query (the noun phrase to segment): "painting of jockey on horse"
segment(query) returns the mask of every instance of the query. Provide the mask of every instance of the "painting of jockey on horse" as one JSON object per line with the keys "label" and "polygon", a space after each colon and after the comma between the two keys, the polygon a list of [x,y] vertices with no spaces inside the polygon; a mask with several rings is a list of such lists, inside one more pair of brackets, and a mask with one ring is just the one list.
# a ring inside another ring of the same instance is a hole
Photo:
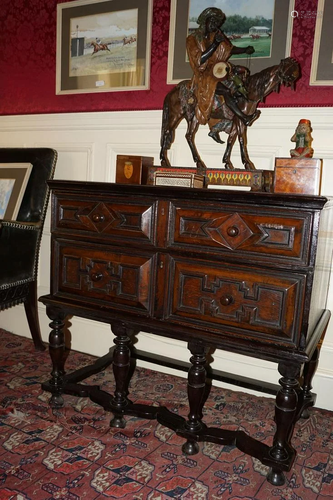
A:
{"label": "painting of jockey on horse", "polygon": [[136,9],[130,9],[128,10],[104,13],[97,15],[90,15],[78,18],[71,18],[71,27],[72,47],[78,45],[81,49],[74,51],[72,50],[70,61],[70,76],[87,76],[95,74],[127,72],[135,70],[136,64],[136,59],[138,14]]}

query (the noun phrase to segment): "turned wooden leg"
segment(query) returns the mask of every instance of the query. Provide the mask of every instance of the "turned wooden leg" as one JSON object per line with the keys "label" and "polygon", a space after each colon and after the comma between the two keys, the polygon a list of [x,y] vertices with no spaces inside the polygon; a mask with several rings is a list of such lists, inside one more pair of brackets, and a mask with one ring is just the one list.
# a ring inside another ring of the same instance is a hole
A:
{"label": "turned wooden leg", "polygon": [[65,374],[64,363],[65,365],[65,338],[63,329],[64,327],[64,320],[67,315],[60,311],[48,308],[47,309],[47,313],[52,322],[50,323],[51,331],[49,335],[49,353],[51,358],[53,369],[51,373],[51,378],[49,382],[52,393],[50,401],[50,405],[54,407],[59,407],[63,406],[64,401],[61,395],[63,386],[63,378]]}
{"label": "turned wooden leg", "polygon": [[123,412],[130,402],[127,397],[128,393],[131,353],[129,346],[131,345],[131,340],[129,336],[135,333],[134,330],[127,328],[123,323],[116,323],[112,325],[112,331],[116,336],[114,340],[116,346],[113,355],[113,371],[115,379],[115,392],[112,401],[112,406],[116,408],[114,412],[114,418],[110,421],[110,426],[120,428],[125,428],[126,422],[123,416]]}
{"label": "turned wooden leg", "polygon": [[312,357],[309,362],[304,365],[303,374],[303,381],[301,397],[302,401],[301,414],[301,418],[309,418],[309,407],[314,405],[315,398],[311,391],[312,389],[312,381],[318,365],[319,361],[319,348],[316,348]]}
{"label": "turned wooden leg", "polygon": [[[276,431],[273,442],[273,445],[269,452],[271,457],[280,462],[291,463],[295,455],[295,451],[292,447],[290,443],[293,431],[297,409],[298,393],[299,386],[298,379],[300,372],[300,365],[289,362],[279,362],[279,371],[282,377],[279,381],[281,388],[278,393],[276,399],[275,413]],[[271,469],[267,476],[268,481],[274,485],[281,485],[285,483],[285,478],[281,469],[278,466]]]}
{"label": "turned wooden leg", "polygon": [[[188,373],[188,396],[190,411],[188,415],[188,419],[185,425],[186,430],[195,433],[200,431],[203,427],[202,420],[202,409],[204,400],[204,396],[206,388],[206,371],[205,367],[206,361],[206,354],[208,350],[202,346],[194,343],[189,343],[188,347],[192,354],[190,360],[192,364]],[[199,445],[195,439],[188,439],[186,443],[183,444],[182,451],[188,455],[193,455],[199,452]]]}

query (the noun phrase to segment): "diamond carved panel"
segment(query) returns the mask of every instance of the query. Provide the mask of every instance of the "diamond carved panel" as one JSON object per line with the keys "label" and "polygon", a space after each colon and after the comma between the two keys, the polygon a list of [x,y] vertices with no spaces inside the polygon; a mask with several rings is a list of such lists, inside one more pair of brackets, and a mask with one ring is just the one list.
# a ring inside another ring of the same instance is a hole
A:
{"label": "diamond carved panel", "polygon": [[206,230],[214,241],[220,244],[228,247],[234,250],[242,244],[254,234],[244,220],[240,217],[237,212],[226,219],[216,219],[213,221],[205,228]]}
{"label": "diamond carved panel", "polygon": [[90,229],[99,232],[103,232],[107,226],[111,224],[117,217],[113,212],[111,213],[104,203],[100,203],[95,205],[93,209],[88,212],[86,208],[84,211],[78,213],[77,216],[81,223]]}

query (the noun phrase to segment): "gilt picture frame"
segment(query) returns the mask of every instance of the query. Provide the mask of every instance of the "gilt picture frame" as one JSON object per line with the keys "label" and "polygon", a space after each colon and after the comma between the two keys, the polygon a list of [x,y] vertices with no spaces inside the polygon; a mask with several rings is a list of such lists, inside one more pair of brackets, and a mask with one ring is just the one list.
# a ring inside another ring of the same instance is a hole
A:
{"label": "gilt picture frame", "polygon": [[313,49],[310,77],[310,86],[333,86],[333,46],[332,33],[333,11],[333,3],[326,0],[318,0]]}
{"label": "gilt picture frame", "polygon": [[70,94],[123,91],[145,90],[149,88],[152,20],[152,0],[78,0],[71,2],[57,4],[57,48],[56,71],[56,94]]}
{"label": "gilt picture frame", "polygon": [[[235,59],[239,65],[243,65],[249,68],[252,74],[258,72],[267,67],[280,63],[281,59],[289,56],[291,48],[293,19],[294,0],[261,0],[259,6],[266,2],[273,3],[272,14],[273,12],[270,55],[263,57],[252,57],[247,56]],[[186,38],[189,32],[190,6],[190,2],[195,0],[171,0],[170,17],[169,48],[167,79],[167,84],[174,84],[180,82],[181,80],[191,78],[192,72],[187,58],[186,49]],[[211,1],[207,0],[200,0],[199,4],[201,13],[205,8],[211,7]],[[222,9],[228,17],[228,13],[224,7],[226,3],[218,0],[214,2],[214,6]],[[249,38],[248,45],[253,45],[255,48],[255,41]],[[238,13],[242,16],[242,11]],[[252,2],[246,2],[248,5]]]}
{"label": "gilt picture frame", "polygon": [[0,219],[9,220],[16,220],[22,201],[32,168],[32,164],[28,163],[2,163],[0,166]]}

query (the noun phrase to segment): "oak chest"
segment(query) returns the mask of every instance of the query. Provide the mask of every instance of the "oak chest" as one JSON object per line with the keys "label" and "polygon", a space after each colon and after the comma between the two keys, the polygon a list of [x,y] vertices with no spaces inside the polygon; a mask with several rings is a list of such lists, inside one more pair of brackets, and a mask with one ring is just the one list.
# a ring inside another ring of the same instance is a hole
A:
{"label": "oak chest", "polygon": [[[197,441],[230,442],[272,467],[268,479],[275,484],[283,484],[283,471],[290,470],[295,454],[290,442],[294,423],[314,402],[311,383],[318,357],[318,346],[331,314],[325,310],[332,250],[326,233],[332,218],[332,203],[324,197],[199,189],[188,189],[84,182],[52,181],[52,241],[51,294],[41,298],[51,319],[50,352],[53,364],[52,379],[43,387],[52,392],[52,404],[63,404],[61,393],[84,393],[114,413],[113,425],[125,426],[124,415],[132,413],[159,420],[187,439],[182,450],[190,455],[198,451]],[[277,362],[281,378],[276,407],[277,432],[271,447],[257,443],[240,431],[227,439],[222,430],[208,430],[201,420],[201,414],[205,376],[205,354],[210,346]],[[190,414],[187,421],[165,409],[134,409],[127,396],[126,378],[128,374],[131,336],[139,330],[186,341],[192,354],[188,382]],[[63,322],[68,313],[109,323],[116,337],[111,361],[107,358],[99,364],[104,367],[112,361],[116,380],[115,394],[107,398],[94,389],[81,389],[78,375],[64,375],[64,362],[59,354],[64,349]],[[304,367],[303,386],[297,383]]]}

